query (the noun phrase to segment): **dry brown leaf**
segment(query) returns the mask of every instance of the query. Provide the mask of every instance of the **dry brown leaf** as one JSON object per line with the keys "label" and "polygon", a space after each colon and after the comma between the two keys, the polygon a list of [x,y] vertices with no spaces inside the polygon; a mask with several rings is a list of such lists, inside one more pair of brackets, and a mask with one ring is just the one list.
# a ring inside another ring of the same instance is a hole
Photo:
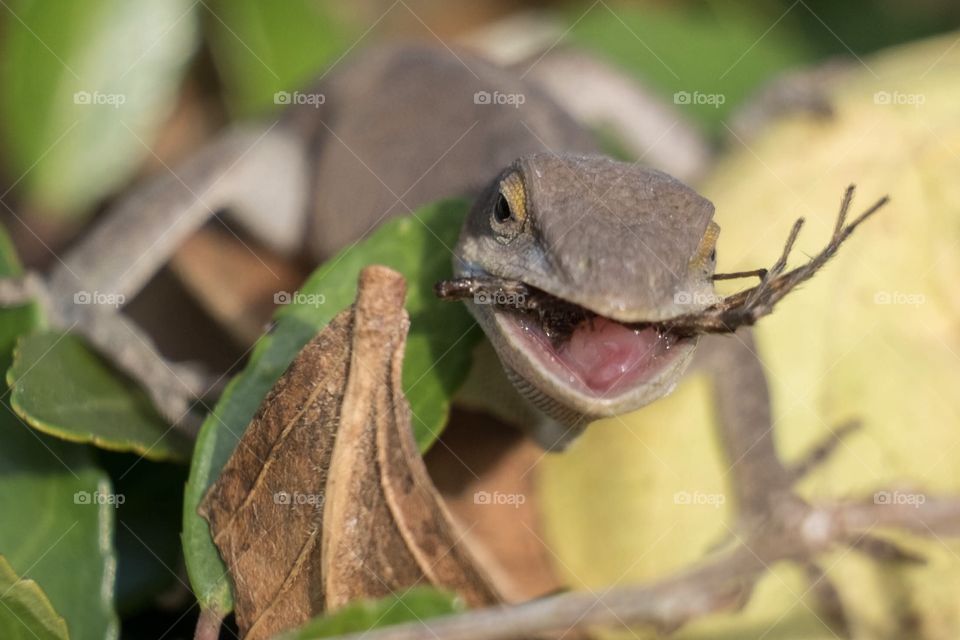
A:
{"label": "dry brown leaf", "polygon": [[264,401],[221,474],[200,507],[234,581],[237,621],[244,638],[263,639],[359,597],[379,597],[421,583],[456,591],[472,606],[490,605],[500,601],[489,579],[472,558],[427,474],[410,428],[410,411],[401,389],[401,369],[408,319],[403,307],[405,285],[401,275],[383,267],[369,267],[362,272],[356,304],[341,313],[303,350]]}
{"label": "dry brown leaf", "polygon": [[[201,504],[199,513],[210,522],[214,540],[233,578],[236,616],[239,627],[252,638],[269,636],[269,630],[307,619],[322,608],[323,600],[320,555],[324,486],[333,446],[350,353],[349,337],[354,318],[351,310],[345,310],[301,352],[264,401],[220,475]],[[255,625],[265,633],[253,633]]]}

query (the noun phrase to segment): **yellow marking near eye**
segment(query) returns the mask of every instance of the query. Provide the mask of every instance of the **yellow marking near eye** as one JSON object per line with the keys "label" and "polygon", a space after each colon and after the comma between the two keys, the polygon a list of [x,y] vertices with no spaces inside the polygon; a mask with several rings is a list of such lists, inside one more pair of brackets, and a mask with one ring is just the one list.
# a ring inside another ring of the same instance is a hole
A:
{"label": "yellow marking near eye", "polygon": [[519,173],[511,173],[502,180],[500,186],[500,191],[508,201],[512,212],[519,222],[524,222],[526,215],[526,195],[524,183]]}
{"label": "yellow marking near eye", "polygon": [[711,221],[708,226],[700,243],[690,262],[690,269],[706,270],[710,257],[716,246],[720,231],[719,225],[715,222]]}

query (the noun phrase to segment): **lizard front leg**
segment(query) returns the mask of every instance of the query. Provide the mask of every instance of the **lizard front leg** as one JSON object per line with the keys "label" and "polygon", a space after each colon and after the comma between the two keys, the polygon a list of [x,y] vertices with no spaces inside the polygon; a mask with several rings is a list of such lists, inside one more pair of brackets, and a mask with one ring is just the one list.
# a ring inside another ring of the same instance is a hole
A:
{"label": "lizard front leg", "polygon": [[[705,336],[694,360],[692,370],[706,374],[711,384],[720,438],[729,467],[730,484],[737,510],[737,523],[733,535],[747,546],[764,539],[815,537],[814,532],[796,530],[796,525],[816,508],[797,494],[794,487],[799,480],[826,460],[842,440],[860,425],[855,421],[834,427],[829,439],[815,447],[793,464],[785,465],[776,448],[773,412],[765,368],[758,353],[753,330],[745,327],[730,336]],[[839,593],[824,571],[812,559],[803,562],[810,579],[810,593],[817,597],[822,614],[838,631],[848,629],[849,622]],[[844,542],[877,560],[916,562],[916,558],[892,543],[863,533]]]}
{"label": "lizard front leg", "polygon": [[781,462],[776,450],[770,395],[763,364],[757,352],[753,331],[748,328],[743,328],[731,335],[703,337],[691,370],[706,373],[711,383],[721,440],[730,466],[730,475],[739,511],[746,517],[766,513],[772,496],[789,495],[793,482],[792,476]]}

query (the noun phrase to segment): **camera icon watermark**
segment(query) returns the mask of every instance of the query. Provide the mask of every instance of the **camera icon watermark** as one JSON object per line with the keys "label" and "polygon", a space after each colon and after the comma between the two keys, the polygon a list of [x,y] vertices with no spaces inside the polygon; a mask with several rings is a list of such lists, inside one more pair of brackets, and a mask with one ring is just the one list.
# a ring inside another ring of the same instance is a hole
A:
{"label": "camera icon watermark", "polygon": [[276,105],[306,105],[318,108],[325,103],[326,99],[324,93],[293,91],[295,92],[279,91],[274,93],[273,101]]}
{"label": "camera icon watermark", "polygon": [[502,505],[511,506],[518,508],[526,502],[526,496],[521,493],[507,493],[496,491],[492,492],[484,491],[475,491],[473,498],[474,504],[481,505],[494,505],[498,506]]}
{"label": "camera icon watermark", "polygon": [[908,93],[897,91],[876,91],[873,96],[873,102],[877,105],[904,105],[911,106],[918,108],[927,102],[925,94],[919,93]]}
{"label": "camera icon watermark", "polygon": [[881,305],[900,305],[918,307],[926,303],[925,295],[920,293],[912,293],[896,291],[877,291],[874,295],[874,304]]}
{"label": "camera icon watermark", "polygon": [[726,98],[725,94],[719,93],[705,93],[697,91],[690,92],[688,91],[676,91],[673,96],[673,103],[679,105],[708,105],[717,108],[726,103]]}
{"label": "camera icon watermark", "polygon": [[926,496],[921,493],[912,493],[897,491],[881,491],[874,493],[873,498],[874,504],[879,505],[904,506],[911,506],[917,509],[926,502]]}
{"label": "camera icon watermark", "polygon": [[294,304],[304,306],[309,306],[318,307],[325,304],[325,296],[322,294],[304,293],[297,291],[292,292],[281,291],[274,293],[274,303],[277,305],[285,305]]}
{"label": "camera icon watermark", "polygon": [[697,491],[692,492],[686,491],[679,491],[673,494],[673,503],[677,505],[692,506],[711,506],[715,508],[721,507],[726,501],[726,496],[721,493],[708,493]]}
{"label": "camera icon watermark", "polygon": [[73,103],[79,105],[86,105],[97,106],[104,105],[118,108],[127,102],[127,98],[125,94],[115,93],[104,93],[97,91],[90,92],[88,91],[78,91],[73,94]]}
{"label": "camera icon watermark", "polygon": [[87,491],[78,491],[74,493],[73,498],[74,504],[81,505],[110,505],[117,507],[125,503],[125,494],[103,492],[97,490],[91,493]]}
{"label": "camera icon watermark", "polygon": [[75,305],[101,305],[112,306],[117,309],[125,304],[125,295],[117,293],[108,293],[96,291],[79,291],[74,294],[73,300]]}
{"label": "camera icon watermark", "polygon": [[273,502],[279,505],[302,506],[322,507],[324,503],[325,498],[323,494],[314,494],[295,492],[280,491],[273,494]]}
{"label": "camera icon watermark", "polygon": [[497,91],[490,92],[481,90],[474,93],[474,104],[481,105],[503,105],[512,106],[518,108],[525,103],[526,99],[525,94],[521,93],[505,93]]}
{"label": "camera icon watermark", "polygon": [[674,294],[674,304],[681,306],[685,306],[706,307],[724,302],[724,297],[718,294],[711,292],[698,291],[694,292],[688,291],[679,291]]}
{"label": "camera icon watermark", "polygon": [[474,294],[473,303],[480,305],[491,305],[517,307],[523,307],[526,301],[526,294],[502,291],[479,291]]}

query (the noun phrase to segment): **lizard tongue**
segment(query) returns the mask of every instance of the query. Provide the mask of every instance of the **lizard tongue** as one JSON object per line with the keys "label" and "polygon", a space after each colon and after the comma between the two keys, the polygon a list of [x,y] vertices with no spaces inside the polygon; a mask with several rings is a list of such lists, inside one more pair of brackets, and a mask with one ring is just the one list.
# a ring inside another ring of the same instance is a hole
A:
{"label": "lizard tongue", "polygon": [[579,325],[572,333],[569,340],[558,349],[558,353],[567,366],[590,388],[596,391],[607,392],[632,381],[654,358],[659,351],[660,337],[655,329],[634,330],[614,321],[601,317],[596,317]]}

